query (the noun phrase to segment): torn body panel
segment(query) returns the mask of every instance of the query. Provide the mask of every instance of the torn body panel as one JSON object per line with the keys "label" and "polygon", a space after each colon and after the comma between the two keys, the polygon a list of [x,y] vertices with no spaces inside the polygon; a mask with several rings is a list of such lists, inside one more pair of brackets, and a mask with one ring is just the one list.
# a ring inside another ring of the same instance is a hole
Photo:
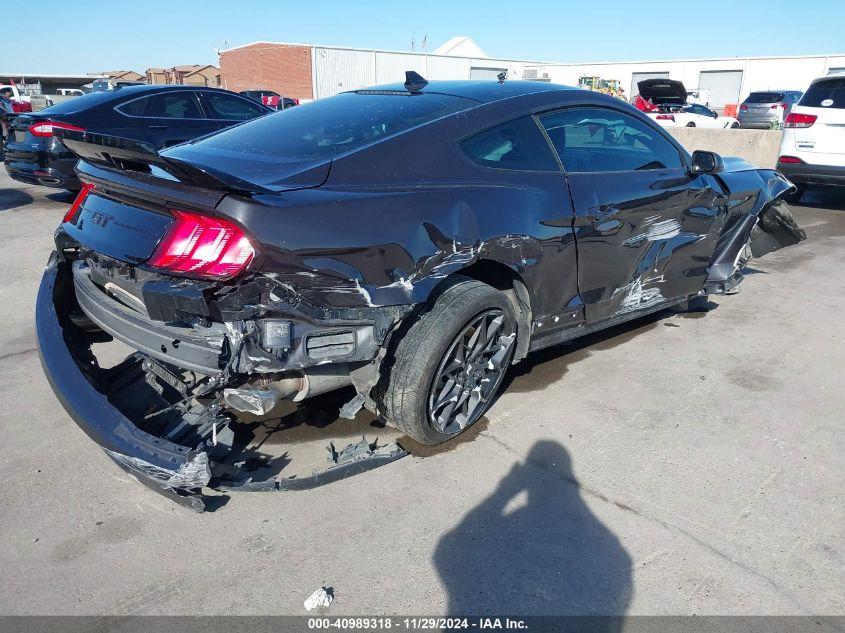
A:
{"label": "torn body panel", "polygon": [[725,159],[726,170],[717,175],[727,195],[727,206],[724,222],[710,262],[705,288],[708,293],[718,294],[735,289],[742,279],[741,270],[751,256],[759,257],[769,252],[797,243],[806,238],[804,231],[798,227],[788,208],[782,201],[782,196],[793,189],[793,185],[777,171],[759,169],[740,159]]}
{"label": "torn body panel", "polygon": [[202,489],[286,490],[305,489],[332,482],[400,458],[406,454],[397,444],[380,445],[368,443],[366,449],[349,447],[334,459],[323,472],[316,472],[309,478],[293,480],[275,479],[259,482],[233,476],[233,466],[228,460],[234,437],[230,428],[231,418],[220,405],[216,396],[220,382],[217,377],[197,377],[174,366],[161,364],[143,354],[134,354],[112,369],[101,368],[91,350],[92,343],[102,340],[102,331],[92,331],[80,326],[80,307],[74,299],[74,270],[81,263],[62,261],[54,251],[49,261],[37,296],[36,328],[40,354],[45,373],[65,409],[77,423],[118,465],[150,488],[194,510],[203,511],[208,500]]}

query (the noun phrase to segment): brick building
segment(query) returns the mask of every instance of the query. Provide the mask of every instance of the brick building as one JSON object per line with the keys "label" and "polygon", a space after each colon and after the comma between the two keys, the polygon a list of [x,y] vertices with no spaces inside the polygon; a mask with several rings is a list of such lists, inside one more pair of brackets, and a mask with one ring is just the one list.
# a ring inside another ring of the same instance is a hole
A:
{"label": "brick building", "polygon": [[223,51],[219,55],[221,87],[235,92],[258,88],[273,90],[286,97],[310,100],[314,98],[312,76],[312,47],[304,45],[257,42]]}

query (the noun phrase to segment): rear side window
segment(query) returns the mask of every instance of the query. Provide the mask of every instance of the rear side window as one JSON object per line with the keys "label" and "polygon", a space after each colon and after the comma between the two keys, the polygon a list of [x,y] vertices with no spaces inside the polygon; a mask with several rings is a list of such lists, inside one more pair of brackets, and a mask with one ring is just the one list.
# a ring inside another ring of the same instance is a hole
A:
{"label": "rear side window", "polygon": [[149,98],[150,103],[146,113],[146,117],[161,118],[201,119],[204,118],[195,94],[192,92],[175,92],[156,95]]}
{"label": "rear side window", "polygon": [[40,113],[52,115],[62,115],[75,113],[80,111],[99,106],[107,102],[116,100],[113,91],[106,92],[94,92],[61,102],[42,110]]}
{"label": "rear side window", "polygon": [[609,172],[679,168],[684,166],[680,153],[675,146],[647,124],[627,114],[603,108],[573,108],[545,115],[540,120],[555,148],[566,171],[572,173]]}
{"label": "rear side window", "polygon": [[803,106],[831,108],[840,109],[845,109],[845,77],[841,78],[829,79],[817,82],[811,85],[797,105]]}
{"label": "rear side window", "polygon": [[265,110],[257,105],[246,100],[222,93],[206,92],[204,96],[209,107],[209,114],[211,118],[217,119],[242,121],[258,117],[265,113]]}
{"label": "rear side window", "polygon": [[141,98],[129,101],[117,107],[117,110],[126,115],[139,117],[143,116],[146,107],[149,100],[148,98]]}
{"label": "rear side window", "polygon": [[476,102],[464,98],[441,94],[379,93],[372,91],[361,91],[357,93],[344,93],[287,110],[283,113],[261,117],[196,142],[195,146],[221,155],[242,156],[246,155],[266,157],[289,162],[333,157],[361,147],[377,140],[452,113],[472,107]]}
{"label": "rear side window", "polygon": [[764,104],[782,102],[786,96],[781,92],[752,92],[745,101],[745,103],[755,103]]}
{"label": "rear side window", "polygon": [[482,166],[502,169],[530,171],[559,171],[559,168],[546,141],[532,118],[526,117],[493,128],[476,135],[462,142],[460,147],[470,159]]}

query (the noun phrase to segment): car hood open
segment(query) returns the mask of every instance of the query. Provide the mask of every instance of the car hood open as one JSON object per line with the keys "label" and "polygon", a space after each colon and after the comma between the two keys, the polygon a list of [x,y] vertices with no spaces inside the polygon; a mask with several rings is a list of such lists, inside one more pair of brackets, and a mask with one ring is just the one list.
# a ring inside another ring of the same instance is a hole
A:
{"label": "car hood open", "polygon": [[647,100],[651,100],[654,104],[667,103],[681,104],[686,103],[687,97],[687,92],[684,84],[680,81],[662,78],[653,78],[638,82],[639,93],[642,98]]}

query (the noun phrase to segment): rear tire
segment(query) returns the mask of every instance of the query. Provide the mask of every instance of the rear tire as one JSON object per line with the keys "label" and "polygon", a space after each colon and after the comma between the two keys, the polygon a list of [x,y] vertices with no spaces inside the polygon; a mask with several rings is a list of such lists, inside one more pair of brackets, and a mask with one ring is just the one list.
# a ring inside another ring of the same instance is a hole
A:
{"label": "rear tire", "polygon": [[503,293],[484,283],[460,276],[413,323],[398,340],[385,376],[386,384],[381,394],[381,408],[387,423],[423,444],[435,445],[454,437],[477,421],[491,405],[509,366],[516,346],[516,323],[511,302]]}
{"label": "rear tire", "polygon": [[732,129],[738,129],[740,126],[738,122],[735,122],[730,125],[731,130]]}

